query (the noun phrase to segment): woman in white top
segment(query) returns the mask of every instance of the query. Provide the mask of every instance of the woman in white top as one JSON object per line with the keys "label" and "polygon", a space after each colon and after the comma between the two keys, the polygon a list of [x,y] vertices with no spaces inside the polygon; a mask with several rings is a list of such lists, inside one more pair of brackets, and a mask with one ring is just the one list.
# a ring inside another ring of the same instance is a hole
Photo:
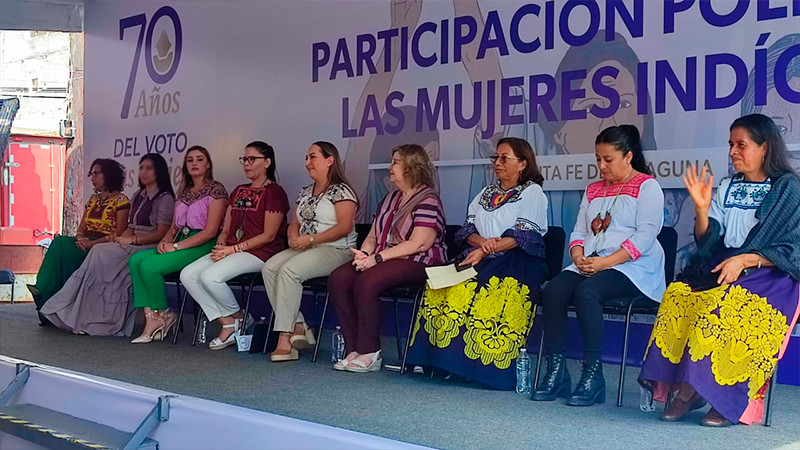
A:
{"label": "woman in white top", "polygon": [[[665,290],[664,253],[656,238],[663,224],[663,193],[657,181],[651,176],[642,152],[638,130],[629,124],[604,129],[597,137],[595,143],[597,164],[604,179],[588,185],[581,204],[575,228],[570,237],[569,251],[573,263],[553,279],[543,290],[543,316],[548,365],[544,378],[532,396],[532,400],[551,401],[560,396],[568,397],[566,404],[576,406],[587,406],[605,401],[605,382],[603,378],[601,361],[604,332],[603,303],[616,298],[644,295],[658,302]],[[564,360],[567,308],[570,304],[574,305],[584,345],[584,357],[581,376],[575,391],[570,395],[570,378]]]}
{"label": "woman in white top", "polygon": [[357,244],[354,219],[358,199],[345,176],[338,149],[329,142],[318,141],[310,146],[305,156],[306,168],[313,183],[301,189],[296,202],[296,209],[288,228],[289,248],[271,257],[263,267],[262,272],[268,297],[275,314],[275,330],[281,332],[277,347],[270,357],[273,362],[298,360],[298,350],[315,344],[315,338],[299,310],[302,296],[302,282],[312,278],[326,276],[335,269],[353,258],[353,254],[349,249]]}

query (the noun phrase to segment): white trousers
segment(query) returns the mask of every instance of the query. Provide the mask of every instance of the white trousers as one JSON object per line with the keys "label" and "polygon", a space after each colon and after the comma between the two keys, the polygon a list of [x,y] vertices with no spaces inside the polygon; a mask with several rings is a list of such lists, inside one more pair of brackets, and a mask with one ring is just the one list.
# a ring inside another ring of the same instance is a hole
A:
{"label": "white trousers", "polygon": [[274,329],[281,332],[293,332],[295,323],[306,321],[299,310],[302,297],[302,283],[308,279],[330,275],[332,271],[353,258],[352,252],[347,248],[338,248],[326,245],[322,245],[303,251],[288,249],[283,251],[271,257],[264,265],[261,272],[263,277],[268,298],[275,313],[275,324]]}
{"label": "white trousers", "polygon": [[264,264],[261,259],[247,252],[241,252],[232,254],[216,262],[212,261],[210,254],[202,257],[184,268],[180,274],[180,279],[187,291],[201,307],[210,321],[221,317],[233,315],[241,309],[231,288],[227,285],[228,281],[242,274],[259,272]]}

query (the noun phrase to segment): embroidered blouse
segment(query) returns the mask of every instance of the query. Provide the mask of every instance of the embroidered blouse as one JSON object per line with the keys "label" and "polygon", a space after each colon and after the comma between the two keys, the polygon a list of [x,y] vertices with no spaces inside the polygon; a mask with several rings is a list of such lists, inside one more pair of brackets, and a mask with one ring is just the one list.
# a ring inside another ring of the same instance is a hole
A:
{"label": "embroidered blouse", "polygon": [[728,248],[737,248],[741,247],[750,231],[758,222],[755,216],[757,210],[771,188],[771,181],[769,177],[763,182],[748,182],[741,176],[733,178],[724,178],[720,183],[709,207],[709,218],[715,219],[720,225],[720,235],[724,235],[723,244]]}
{"label": "embroidered blouse", "polygon": [[[534,256],[544,257],[544,243],[542,238],[547,231],[548,200],[541,187],[532,181],[516,186],[504,191],[498,183],[484,187],[469,205],[466,223],[456,234],[456,242],[464,246],[469,235],[475,233],[485,238],[496,237],[513,237],[522,250]],[[486,257],[495,257],[503,253],[497,253]],[[464,253],[470,252],[473,248],[468,248]]]}
{"label": "embroidered blouse", "polygon": [[[270,242],[260,247],[247,250],[252,254],[265,261],[270,257],[286,248],[287,221],[286,216],[289,210],[289,204],[286,192],[278,183],[271,182],[262,187],[254,188],[248,184],[237,186],[231,195],[230,203],[231,213],[231,220],[226,243],[228,245],[234,245],[249,239],[264,232],[265,213],[282,213],[283,217],[275,238]],[[244,234],[237,240],[237,232],[240,228]]]}
{"label": "embroidered blouse", "polygon": [[209,206],[215,199],[227,199],[228,195],[224,186],[220,183],[216,181],[212,181],[204,186],[200,191],[185,190],[179,196],[175,204],[174,223],[179,228],[186,226],[193,230],[201,230],[205,228],[207,222]]}
{"label": "embroidered blouse", "polygon": [[[357,203],[356,196],[352,189],[345,184],[334,184],[329,186],[319,195],[313,196],[314,183],[302,188],[296,200],[296,217],[300,226],[300,235],[308,235],[321,233],[335,226],[337,222],[335,204],[342,201],[349,201]],[[341,248],[355,247],[357,236],[354,225],[349,234],[335,241],[321,244]]]}
{"label": "embroidered blouse", "polygon": [[127,196],[120,192],[103,200],[98,193],[94,193],[89,199],[86,204],[83,218],[85,226],[85,235],[93,240],[116,232],[117,226],[117,213],[123,210],[130,209],[131,205]]}
{"label": "embroidered blouse", "polygon": [[[664,212],[664,197],[660,185],[653,177],[640,173],[626,183],[607,185],[604,179],[590,184],[587,188],[581,203],[574,230],[570,237],[569,248],[582,244],[586,256],[594,252],[603,257],[611,255],[621,247],[630,254],[631,260],[610,268],[625,274],[639,290],[650,299],[660,302],[665,290],[665,279],[664,272],[665,256],[657,238],[663,224]],[[603,219],[610,210],[611,217],[610,224],[606,230],[596,235],[592,232],[591,222],[599,215]],[[570,264],[565,270],[579,272],[575,264]]]}
{"label": "embroidered blouse", "polygon": [[[391,192],[381,201],[378,207],[374,224],[377,244],[375,254],[409,240],[416,226],[432,228],[436,231],[436,237],[432,246],[424,252],[406,256],[403,258],[429,265],[440,264],[446,260],[446,248],[444,243],[445,221],[443,206],[437,194],[431,188],[421,188],[401,207],[402,193],[399,189]],[[408,205],[413,205],[410,212],[403,211]]]}
{"label": "embroidered blouse", "polygon": [[159,224],[166,224],[168,225],[172,223],[174,208],[174,197],[166,191],[156,191],[151,195],[147,195],[146,190],[141,189],[133,195],[131,210],[128,223],[128,227],[134,230],[134,235],[143,235],[151,232],[155,230]]}

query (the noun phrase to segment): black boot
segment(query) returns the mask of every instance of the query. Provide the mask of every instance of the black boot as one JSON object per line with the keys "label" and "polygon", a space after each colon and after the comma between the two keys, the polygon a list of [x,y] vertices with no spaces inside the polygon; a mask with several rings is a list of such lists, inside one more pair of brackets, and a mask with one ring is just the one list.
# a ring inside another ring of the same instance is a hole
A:
{"label": "black boot", "polygon": [[547,370],[538,388],[531,394],[531,399],[535,401],[552,401],[559,397],[566,397],[570,394],[571,378],[566,366],[566,360],[563,354],[549,354],[546,356],[547,362]]}
{"label": "black boot", "polygon": [[582,370],[580,379],[575,390],[570,397],[566,400],[565,404],[573,406],[590,406],[596,403],[605,403],[605,382],[602,371],[602,363],[600,360],[587,358],[582,361]]}

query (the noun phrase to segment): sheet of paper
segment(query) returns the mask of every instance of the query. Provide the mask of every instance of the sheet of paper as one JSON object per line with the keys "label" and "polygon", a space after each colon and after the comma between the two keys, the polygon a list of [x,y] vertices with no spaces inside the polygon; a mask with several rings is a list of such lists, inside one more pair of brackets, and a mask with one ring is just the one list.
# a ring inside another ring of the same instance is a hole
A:
{"label": "sheet of paper", "polygon": [[453,286],[475,277],[477,273],[473,267],[468,268],[459,272],[454,263],[449,265],[428,267],[425,269],[428,276],[427,284],[432,289],[440,289]]}

